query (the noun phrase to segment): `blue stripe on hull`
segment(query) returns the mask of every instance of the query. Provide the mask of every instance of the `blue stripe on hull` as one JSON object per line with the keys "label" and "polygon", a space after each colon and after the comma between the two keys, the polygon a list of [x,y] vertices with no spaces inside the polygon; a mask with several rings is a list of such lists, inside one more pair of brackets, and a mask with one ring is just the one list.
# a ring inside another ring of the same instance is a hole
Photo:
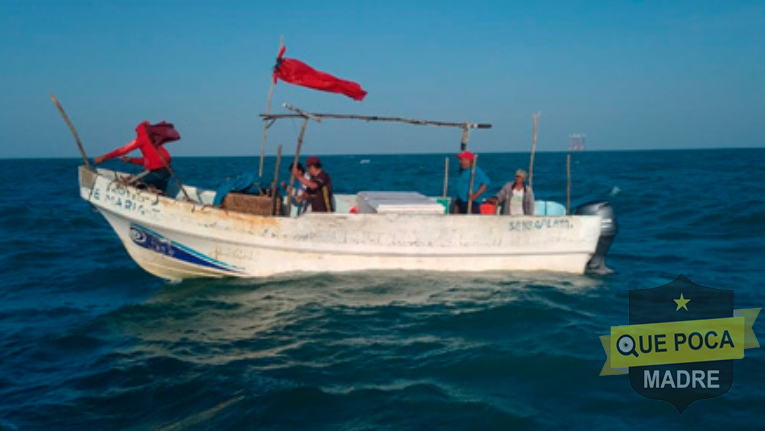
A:
{"label": "blue stripe on hull", "polygon": [[243,268],[233,266],[212,258],[167,238],[162,235],[147,228],[133,223],[130,227],[130,236],[132,241],[138,246],[165,256],[170,257],[191,264],[232,273],[242,273]]}

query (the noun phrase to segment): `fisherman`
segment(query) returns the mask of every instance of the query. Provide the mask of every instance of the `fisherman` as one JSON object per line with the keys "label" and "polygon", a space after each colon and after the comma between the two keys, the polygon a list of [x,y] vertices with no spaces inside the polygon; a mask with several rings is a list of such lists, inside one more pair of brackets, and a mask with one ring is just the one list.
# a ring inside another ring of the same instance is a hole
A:
{"label": "fisherman", "polygon": [[[306,201],[307,197],[306,190],[306,186],[299,181],[292,191],[292,199],[296,207],[298,216],[305,211],[307,205]],[[310,175],[305,170],[302,164],[298,162],[295,166],[300,177],[310,180]],[[286,182],[282,180],[281,185],[283,189],[287,190],[288,186]]]}
{"label": "fisherman", "polygon": [[518,169],[515,174],[515,181],[507,183],[496,196],[489,199],[488,202],[493,204],[504,203],[502,214],[515,216],[528,215],[534,215],[535,206],[534,195],[532,189],[524,183],[527,176],[526,170]]}
{"label": "fisherman", "polygon": [[[143,184],[156,188],[163,194],[167,188],[168,182],[171,175],[170,168],[171,158],[169,152],[160,144],[172,140],[176,140],[180,137],[170,123],[162,123],[152,126],[147,120],[136,126],[136,138],[128,144],[109,153],[95,158],[95,164],[100,164],[107,160],[120,156],[122,162],[131,163],[142,166],[148,171],[140,180]],[[124,156],[137,148],[143,156],[136,158]],[[152,131],[155,137],[159,139],[159,144],[153,143],[150,137],[150,128],[157,129]],[[169,136],[161,136],[165,133]]]}
{"label": "fisherman", "polygon": [[318,157],[312,156],[306,160],[307,173],[311,176],[306,179],[300,172],[297,166],[293,166],[292,174],[300,183],[306,187],[307,202],[308,202],[305,212],[330,212],[335,211],[332,204],[333,200],[332,182],[330,177],[322,168],[321,162]]}
{"label": "fisherman", "polygon": [[474,154],[469,151],[464,151],[456,155],[459,161],[460,171],[458,179],[456,204],[458,213],[463,214],[468,214],[468,201],[472,200],[471,214],[480,214],[480,204],[478,200],[490,185],[490,180],[480,167],[475,166],[475,174],[472,191],[471,195],[470,185],[472,172],[472,168],[475,158]]}

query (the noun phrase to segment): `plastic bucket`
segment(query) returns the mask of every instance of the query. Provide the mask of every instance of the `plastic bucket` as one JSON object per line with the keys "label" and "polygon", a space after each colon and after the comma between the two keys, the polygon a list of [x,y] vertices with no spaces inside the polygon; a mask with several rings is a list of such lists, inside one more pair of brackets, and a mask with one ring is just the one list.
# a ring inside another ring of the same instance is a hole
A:
{"label": "plastic bucket", "polygon": [[480,213],[483,215],[496,215],[496,208],[497,208],[495,204],[488,203],[484,203],[480,205]]}

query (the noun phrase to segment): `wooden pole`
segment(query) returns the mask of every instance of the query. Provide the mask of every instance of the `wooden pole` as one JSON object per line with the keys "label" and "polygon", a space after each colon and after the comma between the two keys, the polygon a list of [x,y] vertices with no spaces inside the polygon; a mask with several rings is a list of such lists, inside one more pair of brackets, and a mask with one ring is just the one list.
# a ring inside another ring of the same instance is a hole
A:
{"label": "wooden pole", "polygon": [[[399,122],[417,125],[422,125],[448,127],[454,127],[462,129],[490,129],[493,125],[486,123],[460,123],[437,121],[427,120],[411,119],[396,117],[369,116],[323,113],[308,113],[285,103],[284,106],[288,109],[294,110],[299,113],[291,114],[259,114],[265,120],[273,120],[291,118],[301,118],[307,115],[313,116],[313,119],[329,119],[345,119],[367,121],[394,122]],[[466,145],[468,136],[463,133]]]}
{"label": "wooden pole", "polygon": [[476,170],[478,155],[475,155],[473,161],[471,170],[471,174],[469,186],[468,204],[467,209],[467,214],[472,214],[472,203],[473,201],[472,196],[474,184],[474,179]]}
{"label": "wooden pole", "polygon": [[281,160],[282,146],[283,145],[279,144],[277,150],[276,163],[275,167],[273,180],[272,185],[272,195],[271,216],[276,215],[278,212],[276,207],[278,202],[277,198],[278,190],[278,177],[280,166]]}
{"label": "wooden pole", "polygon": [[309,118],[307,117],[303,117],[303,121],[298,139],[296,151],[294,161],[290,169],[290,179],[289,184],[287,189],[288,199],[286,210],[286,216],[291,216],[292,193],[294,181],[295,179],[293,174],[292,176],[292,169],[298,164],[303,140]]}
{"label": "wooden pole", "polygon": [[566,213],[570,215],[570,203],[571,183],[571,153],[567,154],[567,196]]}
{"label": "wooden pole", "polygon": [[533,170],[535,154],[536,145],[537,137],[537,123],[538,119],[541,114],[542,113],[538,112],[532,116],[533,120],[533,132],[532,147],[530,159],[529,176],[529,187],[533,187]]}
{"label": "wooden pole", "polygon": [[163,163],[163,165],[167,168],[171,175],[174,179],[187,200],[187,201],[194,202],[190,197],[177,176],[174,172],[165,158],[159,150],[159,148],[155,148],[158,155]]}
{"label": "wooden pole", "polygon": [[[259,177],[262,177],[263,173],[264,166],[265,148],[267,137],[269,125],[269,121],[264,121],[264,126],[260,157],[259,168]],[[275,81],[272,79],[268,95],[267,102],[267,107],[266,114],[270,114],[271,108],[271,102],[274,89],[275,85]],[[281,35],[280,40],[279,50],[277,51],[277,55],[282,50],[284,37]]]}
{"label": "wooden pole", "polygon": [[287,109],[294,111],[301,117],[306,117],[314,120],[320,123],[322,122],[322,118],[314,114],[303,110],[287,103],[284,103],[281,105]]}
{"label": "wooden pole", "polygon": [[67,124],[78,146],[79,150],[84,162],[87,169],[93,170],[90,164],[84,149],[77,132],[75,128],[59,102],[55,96],[51,94],[51,98],[53,102],[56,106],[58,110]]}
{"label": "wooden pole", "polygon": [[469,132],[470,124],[469,122],[465,122],[463,126],[463,131],[461,141],[461,145],[460,150],[462,151],[466,151],[469,137]]}
{"label": "wooden pole", "polygon": [[446,199],[447,195],[448,182],[449,164],[449,159],[447,156],[445,159],[445,170],[444,181],[443,194],[443,198]]}

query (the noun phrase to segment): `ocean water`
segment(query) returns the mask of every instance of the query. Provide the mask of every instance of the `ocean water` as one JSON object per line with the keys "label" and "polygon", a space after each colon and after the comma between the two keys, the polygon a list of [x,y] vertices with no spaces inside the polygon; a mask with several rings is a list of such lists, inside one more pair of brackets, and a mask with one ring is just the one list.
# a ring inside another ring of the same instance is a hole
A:
{"label": "ocean water", "polygon": [[[146,273],[133,263],[103,218],[77,196],[77,160],[0,160],[0,270],[0,430],[485,430],[540,429],[623,430],[640,429],[762,429],[765,418],[765,357],[761,349],[747,350],[745,359],[735,361],[735,381],[729,394],[692,404],[682,415],[666,402],[645,399],[633,391],[626,376],[598,377],[605,358],[598,336],[607,334],[611,325],[627,324],[628,290],[663,285],[682,273],[700,285],[734,290],[737,309],[765,306],[765,182],[760,178],[765,161],[765,149],[740,150],[593,152],[573,154],[572,204],[607,198],[614,207],[620,230],[607,260],[617,273],[606,277],[524,273],[453,274],[364,272],[337,275],[301,274],[258,280],[203,280],[169,284]],[[321,158],[339,193],[366,190],[415,190],[435,196],[442,192],[444,155],[370,156],[326,156]],[[176,158],[174,166],[185,183],[214,187],[225,177],[258,165],[255,158]],[[566,172],[564,153],[538,153],[533,186],[538,199],[565,202]],[[494,192],[519,168],[529,165],[526,154],[481,154],[480,163],[493,180]],[[753,328],[762,335],[761,321]]]}

